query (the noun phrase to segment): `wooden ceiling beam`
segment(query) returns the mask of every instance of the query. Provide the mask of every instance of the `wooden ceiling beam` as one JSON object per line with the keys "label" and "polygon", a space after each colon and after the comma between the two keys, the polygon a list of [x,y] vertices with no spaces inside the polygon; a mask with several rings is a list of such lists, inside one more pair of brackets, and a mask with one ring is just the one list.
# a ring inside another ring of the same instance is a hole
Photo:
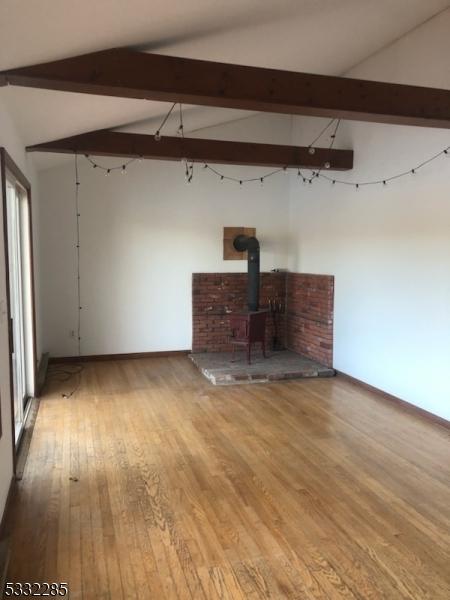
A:
{"label": "wooden ceiling beam", "polygon": [[117,48],[27,67],[0,72],[0,83],[55,90],[161,101],[279,113],[339,118],[383,123],[450,128],[450,90],[396,84],[244,66],[145,53],[125,48]]}
{"label": "wooden ceiling beam", "polygon": [[27,147],[28,152],[39,152],[73,153],[131,158],[138,157],[161,160],[171,160],[178,161],[184,158],[198,162],[239,165],[275,167],[321,168],[329,161],[331,170],[350,170],[353,166],[353,150],[315,148],[312,155],[308,147],[278,145],[191,138],[169,137],[163,136],[158,142],[153,135],[100,130]]}

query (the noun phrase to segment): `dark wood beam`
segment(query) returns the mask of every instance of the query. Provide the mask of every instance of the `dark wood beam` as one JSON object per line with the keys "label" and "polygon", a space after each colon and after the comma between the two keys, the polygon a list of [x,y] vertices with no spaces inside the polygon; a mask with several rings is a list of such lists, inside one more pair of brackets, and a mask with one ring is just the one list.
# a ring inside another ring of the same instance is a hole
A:
{"label": "dark wood beam", "polygon": [[27,147],[27,151],[32,152],[36,151],[64,153],[76,153],[103,156],[130,157],[141,157],[150,159],[179,161],[184,158],[198,162],[224,164],[279,167],[318,168],[323,167],[326,162],[330,162],[330,170],[350,170],[353,166],[353,150],[316,148],[313,155],[308,147],[278,145],[191,138],[169,137],[163,136],[158,142],[152,135],[101,130]]}
{"label": "dark wood beam", "polygon": [[450,128],[450,90],[404,85],[252,67],[144,53],[121,48],[107,50],[52,62],[0,72],[0,83],[38,88],[162,101],[280,113],[329,117],[397,124]]}

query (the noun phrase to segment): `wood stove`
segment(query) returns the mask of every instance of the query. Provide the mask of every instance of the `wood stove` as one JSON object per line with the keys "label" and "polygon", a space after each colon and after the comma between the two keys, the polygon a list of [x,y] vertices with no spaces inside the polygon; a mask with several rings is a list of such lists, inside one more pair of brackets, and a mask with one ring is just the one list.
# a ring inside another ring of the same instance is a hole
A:
{"label": "wood stove", "polygon": [[232,360],[234,361],[235,355],[235,350],[236,346],[243,346],[246,350],[248,364],[251,364],[251,346],[255,343],[261,343],[262,352],[265,359],[266,358],[265,349],[265,336],[267,311],[248,311],[248,312],[232,314],[230,317],[231,335],[231,341],[233,348]]}

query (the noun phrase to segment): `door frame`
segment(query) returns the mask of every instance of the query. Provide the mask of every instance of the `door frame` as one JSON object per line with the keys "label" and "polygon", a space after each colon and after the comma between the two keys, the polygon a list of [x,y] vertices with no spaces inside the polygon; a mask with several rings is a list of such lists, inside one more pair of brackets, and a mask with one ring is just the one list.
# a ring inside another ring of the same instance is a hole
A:
{"label": "door frame", "polygon": [[[6,180],[7,172],[10,172],[25,190],[28,209],[29,260],[30,270],[31,314],[32,349],[33,373],[33,385],[34,393],[36,393],[37,359],[36,334],[35,288],[33,245],[31,191],[31,186],[28,180],[13,160],[4,147],[0,147],[0,173],[3,219],[4,250],[5,262],[6,286],[7,313],[9,337],[8,337],[9,371],[10,398],[11,408],[12,449],[13,451],[13,469],[15,474],[16,466],[16,459],[17,447],[15,441],[14,402],[13,369],[12,355],[13,351],[11,323],[11,309],[9,263],[8,237],[7,214],[7,193]],[[0,439],[2,434],[2,422],[0,414]]]}

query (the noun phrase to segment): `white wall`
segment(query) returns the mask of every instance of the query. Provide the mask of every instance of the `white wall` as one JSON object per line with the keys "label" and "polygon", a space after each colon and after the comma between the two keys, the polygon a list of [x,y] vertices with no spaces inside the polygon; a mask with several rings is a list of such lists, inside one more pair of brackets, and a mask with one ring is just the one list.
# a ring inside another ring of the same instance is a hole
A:
{"label": "white wall", "polygon": [[[444,157],[416,174],[383,187],[366,187],[359,190],[319,182],[305,188],[291,178],[291,267],[306,272],[334,274],[336,279],[334,365],[340,370],[450,420],[450,157]],[[356,123],[345,123],[338,137],[337,146],[353,147],[355,151],[355,171],[342,176],[351,180],[375,179],[409,169],[450,144],[450,131]],[[450,10],[442,14],[352,70],[348,76],[446,88],[450,89]],[[295,118],[293,138],[295,143],[309,142],[323,122]]]}
{"label": "white wall", "polygon": [[[246,263],[242,261],[222,261],[223,226],[255,226],[262,245],[262,270],[287,266],[288,200],[289,176],[281,174],[268,180],[263,187],[258,183],[243,185],[218,180],[213,174],[196,165],[193,183],[185,184],[183,165],[177,162],[145,161],[131,165],[127,174],[113,173],[108,177],[93,169],[82,156],[79,160],[80,170],[82,322],[82,354],[103,354],[187,349],[191,347],[192,330],[191,299],[191,276],[193,272],[246,271]],[[76,328],[77,316],[75,262],[74,160],[71,156],[65,164],[40,174],[40,193],[41,287],[43,291],[43,347],[53,355],[73,355],[77,353],[77,341],[69,335]],[[196,132],[197,136],[285,143],[290,141],[291,117],[263,115]],[[253,169],[228,166],[219,168],[232,175],[264,174],[268,169]],[[119,164],[113,159],[97,159],[101,164]]]}
{"label": "white wall", "polygon": [[[7,495],[13,472],[12,438],[9,371],[8,325],[7,317],[6,272],[3,231],[3,211],[0,209],[0,394],[2,425],[2,435],[0,441],[0,521],[3,513]],[[10,117],[3,103],[3,93],[7,92],[3,89],[0,98],[0,146],[3,146],[30,181],[34,193],[36,190],[34,169],[25,156],[24,146]]]}

